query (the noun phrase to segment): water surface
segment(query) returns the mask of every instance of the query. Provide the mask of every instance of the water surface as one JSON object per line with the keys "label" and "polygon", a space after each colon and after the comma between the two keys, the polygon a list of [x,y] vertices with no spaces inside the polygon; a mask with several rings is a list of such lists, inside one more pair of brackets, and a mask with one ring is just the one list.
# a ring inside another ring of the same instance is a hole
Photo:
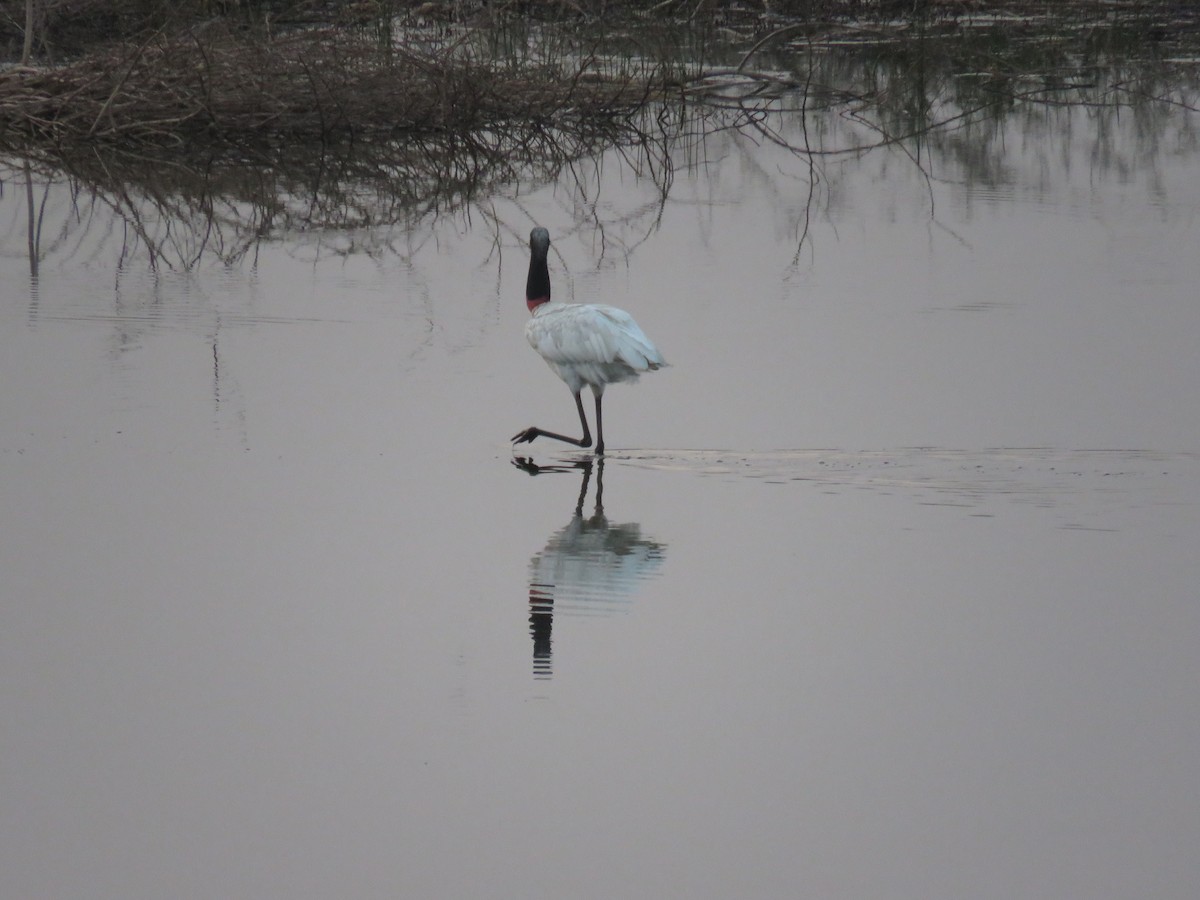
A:
{"label": "water surface", "polygon": [[[940,142],[808,160],[748,129],[720,131],[676,151],[670,183],[616,151],[553,178],[501,185],[466,210],[366,228],[281,228],[223,254],[199,247],[191,220],[131,221],[71,194],[66,177],[33,184],[43,216],[37,277],[30,278],[22,169],[10,168],[2,197],[0,484],[4,499],[0,887],[11,897],[1014,897],[1194,897],[1200,889],[1199,653],[1200,377],[1195,114],[1177,108],[1155,125],[1082,107],[1039,106]],[[534,222],[550,228],[555,298],[629,308],[673,366],[607,394],[605,461],[541,441],[513,452],[506,439],[521,427],[574,428],[571,397],[523,341],[526,239]],[[823,141],[851,126],[831,115]]]}

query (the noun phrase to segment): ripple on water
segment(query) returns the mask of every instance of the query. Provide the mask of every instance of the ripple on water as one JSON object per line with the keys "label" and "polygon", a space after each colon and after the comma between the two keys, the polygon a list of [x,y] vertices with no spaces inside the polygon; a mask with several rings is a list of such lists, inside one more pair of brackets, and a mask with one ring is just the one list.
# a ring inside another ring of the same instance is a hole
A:
{"label": "ripple on water", "polygon": [[[976,517],[988,518],[993,514],[980,508],[997,500],[1045,509],[1094,514],[1106,509],[1195,502],[1199,454],[1127,449],[991,448],[979,450],[915,447],[890,450],[851,451],[836,449],[806,449],[763,451],[707,450],[676,450],[616,451],[608,457],[611,462],[652,469],[693,473],[702,477],[756,481],[774,485],[807,485],[831,494],[852,490],[906,497],[922,505],[959,508]],[[1114,530],[1103,523],[1073,520],[1062,526],[1080,530]]]}

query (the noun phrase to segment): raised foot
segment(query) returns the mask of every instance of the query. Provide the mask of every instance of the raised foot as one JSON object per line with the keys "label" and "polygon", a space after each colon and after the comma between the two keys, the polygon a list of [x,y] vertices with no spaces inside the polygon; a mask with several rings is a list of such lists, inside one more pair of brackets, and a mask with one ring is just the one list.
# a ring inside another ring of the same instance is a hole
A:
{"label": "raised foot", "polygon": [[513,444],[528,442],[532,442],[535,438],[539,436],[539,430],[535,427],[530,427],[519,432],[513,436],[512,441]]}
{"label": "raised foot", "polygon": [[579,439],[543,430],[534,426],[532,426],[517,433],[512,439],[512,444],[531,442],[539,437],[545,437],[571,444],[583,448],[591,447],[592,442],[590,434],[586,434],[583,438]]}

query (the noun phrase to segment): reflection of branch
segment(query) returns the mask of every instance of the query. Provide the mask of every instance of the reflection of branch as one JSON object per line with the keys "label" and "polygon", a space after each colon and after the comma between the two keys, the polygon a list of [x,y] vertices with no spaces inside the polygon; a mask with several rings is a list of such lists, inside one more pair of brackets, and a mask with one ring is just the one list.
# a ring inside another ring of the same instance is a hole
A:
{"label": "reflection of branch", "polygon": [[1181,108],[1190,112],[1200,112],[1200,106],[1195,105],[1163,95],[1154,94],[1143,89],[1126,87],[1124,83],[1117,83],[1110,86],[1109,90],[1113,93],[1125,93],[1140,100],[1153,102]]}
{"label": "reflection of branch", "polygon": [[24,162],[24,169],[26,190],[28,255],[31,279],[37,280],[39,263],[38,256],[38,225],[34,210],[34,198],[32,168],[29,160],[27,158]]}
{"label": "reflection of branch", "polygon": [[110,208],[126,235],[120,253],[124,265],[140,253],[151,268],[192,269],[207,256],[232,264],[247,255],[269,234],[292,230],[356,230],[397,223],[433,222],[446,213],[470,213],[493,192],[504,192],[505,185],[551,183],[565,173],[575,179],[578,197],[599,234],[608,223],[642,220],[648,209],[613,213],[597,205],[602,170],[580,165],[615,147],[618,163],[657,188],[657,200],[649,211],[656,222],[669,195],[674,170],[670,151],[690,123],[684,119],[660,116],[648,111],[610,124],[584,121],[560,127],[518,125],[466,135],[440,134],[385,140],[317,144],[310,152],[297,143],[243,149],[223,156],[204,153],[190,157],[181,153],[155,157],[144,151],[120,151],[93,146],[83,153],[45,152],[25,157],[33,176],[52,181],[63,175],[96,208]]}
{"label": "reflection of branch", "polygon": [[744,56],[734,71],[741,73],[750,59],[766,44],[784,35],[800,30],[808,29],[812,27],[809,23],[798,23],[785,26],[769,33],[756,42]]}
{"label": "reflection of branch", "polygon": [[815,164],[815,157],[811,152],[811,146],[808,129],[807,116],[807,104],[814,66],[810,47],[807,59],[808,63],[805,82],[801,97],[800,117],[804,146],[806,152],[809,172],[808,190],[805,207],[803,228],[797,242],[796,252],[793,257],[793,266],[798,262],[800,252],[809,233],[811,221],[811,212],[817,178]]}

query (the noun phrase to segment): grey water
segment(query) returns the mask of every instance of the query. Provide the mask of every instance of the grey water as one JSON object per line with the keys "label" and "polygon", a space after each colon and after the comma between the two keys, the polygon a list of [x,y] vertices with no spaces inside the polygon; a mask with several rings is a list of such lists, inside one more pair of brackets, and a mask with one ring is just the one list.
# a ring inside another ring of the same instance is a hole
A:
{"label": "grey water", "polygon": [[[440,212],[307,227],[298,187],[266,228],[232,188],[204,217],[165,189],[133,185],[124,194],[9,158],[0,199],[0,472],[4,538],[0,542],[0,895],[25,898],[276,897],[1197,897],[1200,888],[1200,401],[1200,148],[1195,110],[1030,104],[935,136],[851,152],[870,132],[837,111],[809,111],[806,156],[795,117],[690,135],[657,161],[615,148],[551,173],[489,183],[466,203]],[[605,458],[542,441],[512,449],[509,436],[530,424],[567,432],[577,427],[571,396],[524,341],[526,240],[534,223],[550,229],[555,299],[616,304],[632,312],[672,366],[606,393]]]}

